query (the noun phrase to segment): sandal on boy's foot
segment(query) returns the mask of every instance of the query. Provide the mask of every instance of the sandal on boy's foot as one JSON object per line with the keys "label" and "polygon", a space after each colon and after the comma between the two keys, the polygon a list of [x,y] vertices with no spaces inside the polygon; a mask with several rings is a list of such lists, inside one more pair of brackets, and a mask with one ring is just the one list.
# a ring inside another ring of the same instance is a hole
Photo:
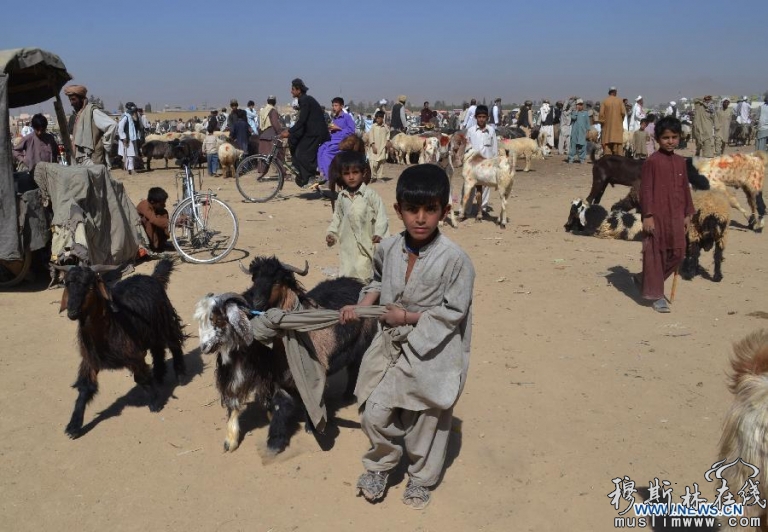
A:
{"label": "sandal on boy's foot", "polygon": [[359,491],[369,502],[373,502],[379,499],[383,498],[386,490],[388,474],[387,472],[371,471],[367,471],[359,477],[356,487]]}
{"label": "sandal on boy's foot", "polygon": [[652,306],[654,310],[660,313],[670,313],[671,310],[665,298],[661,298],[653,303]]}
{"label": "sandal on boy's foot", "polygon": [[422,486],[416,486],[410,478],[402,496],[403,503],[416,510],[422,510],[429,504],[431,496],[429,490]]}

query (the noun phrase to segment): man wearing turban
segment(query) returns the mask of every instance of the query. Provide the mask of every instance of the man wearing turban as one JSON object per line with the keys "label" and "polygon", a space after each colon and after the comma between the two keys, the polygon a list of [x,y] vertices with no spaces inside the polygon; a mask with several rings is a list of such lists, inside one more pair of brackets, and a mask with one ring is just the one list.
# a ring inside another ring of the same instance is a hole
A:
{"label": "man wearing turban", "polygon": [[87,88],[81,85],[70,85],[64,88],[64,93],[68,98],[75,112],[74,116],[74,123],[70,119],[70,131],[75,152],[73,155],[76,165],[85,166],[96,164],[107,165],[107,158],[117,126],[115,121],[95,105],[87,101]]}

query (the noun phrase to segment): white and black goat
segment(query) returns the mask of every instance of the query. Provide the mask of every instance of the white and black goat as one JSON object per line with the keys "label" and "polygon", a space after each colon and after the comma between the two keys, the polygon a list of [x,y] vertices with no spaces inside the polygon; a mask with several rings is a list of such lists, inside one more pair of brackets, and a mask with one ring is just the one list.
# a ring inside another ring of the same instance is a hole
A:
{"label": "white and black goat", "polygon": [[591,205],[579,198],[572,201],[568,219],[564,227],[566,231],[602,238],[625,240],[638,240],[642,238],[642,222],[639,215],[622,211],[608,211],[603,207],[597,204]]}
{"label": "white and black goat", "polygon": [[[69,319],[78,321],[78,337],[81,359],[77,380],[73,386],[79,392],[70,421],[65,431],[73,439],[81,436],[85,409],[98,390],[97,375],[103,369],[128,369],[133,373],[135,382],[148,391],[150,411],[159,411],[162,406],[155,383],[162,383],[165,375],[165,348],[171,350],[176,377],[186,373],[182,349],[184,338],[181,322],[165,291],[173,268],[173,262],[167,259],[159,262],[151,275],[134,275],[109,288],[101,277],[100,272],[114,267],[64,267],[67,271],[64,280],[65,287],[61,302],[60,312],[66,309]],[[147,349],[152,353],[153,365],[151,371],[145,359]]]}
{"label": "white and black goat", "polygon": [[241,295],[233,293],[218,294],[208,294],[197,303],[194,316],[199,325],[200,347],[202,354],[217,354],[215,377],[222,404],[227,409],[228,419],[224,450],[231,452],[238,448],[240,441],[239,416],[245,408],[249,398],[253,393],[256,402],[271,416],[267,442],[268,448],[277,453],[285,449],[290,439],[290,424],[294,418],[300,401],[282,344],[279,340],[270,348],[254,339],[250,323],[250,306]]}

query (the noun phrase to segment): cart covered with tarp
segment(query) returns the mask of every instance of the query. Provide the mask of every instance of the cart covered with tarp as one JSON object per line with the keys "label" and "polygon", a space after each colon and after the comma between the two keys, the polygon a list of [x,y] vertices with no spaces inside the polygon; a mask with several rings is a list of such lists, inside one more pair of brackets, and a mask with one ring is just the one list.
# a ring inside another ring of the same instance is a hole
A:
{"label": "cart covered with tarp", "polygon": [[71,152],[71,145],[66,126],[66,119],[59,94],[63,86],[72,78],[60,58],[55,54],[36,48],[19,48],[10,50],[0,50],[0,285],[8,285],[24,277],[18,273],[29,267],[32,251],[45,245],[49,231],[40,214],[37,204],[37,192],[19,186],[19,178],[27,184],[31,182],[30,176],[14,176],[10,126],[10,109],[33,105],[55,98],[54,107],[65,147]]}

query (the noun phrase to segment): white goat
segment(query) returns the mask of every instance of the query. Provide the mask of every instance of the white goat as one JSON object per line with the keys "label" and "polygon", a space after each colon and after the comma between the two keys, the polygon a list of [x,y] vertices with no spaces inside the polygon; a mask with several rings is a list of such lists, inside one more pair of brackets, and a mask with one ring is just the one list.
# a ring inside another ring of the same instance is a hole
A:
{"label": "white goat", "polygon": [[512,168],[516,168],[516,162],[518,157],[525,157],[526,161],[524,172],[529,172],[532,159],[544,159],[544,153],[541,146],[535,140],[525,137],[512,139],[499,139],[499,145],[507,154],[511,161]]}
{"label": "white goat", "polygon": [[424,145],[424,138],[414,135],[408,135],[404,133],[399,133],[390,141],[396,153],[399,164],[410,165],[410,153],[415,153],[420,154]]}
{"label": "white goat", "polygon": [[234,177],[235,173],[235,165],[244,152],[229,143],[222,143],[218,149],[218,154],[220,166],[224,169],[224,177]]}
{"label": "white goat", "polygon": [[[477,151],[470,149],[465,154],[463,163],[464,193],[459,209],[459,219],[465,219],[465,209],[476,186],[481,185],[498,189],[501,200],[501,207],[498,220],[501,227],[505,228],[508,222],[507,213],[507,204],[512,188],[515,172],[514,167],[510,166],[508,158],[503,156],[487,159],[483,158]],[[482,219],[481,198],[481,192],[477,191],[476,195],[478,207],[477,221]]]}
{"label": "white goat", "polygon": [[438,138],[434,137],[430,137],[423,140],[423,148],[419,158],[419,164],[428,163],[436,164],[438,162],[440,146],[440,142]]}

